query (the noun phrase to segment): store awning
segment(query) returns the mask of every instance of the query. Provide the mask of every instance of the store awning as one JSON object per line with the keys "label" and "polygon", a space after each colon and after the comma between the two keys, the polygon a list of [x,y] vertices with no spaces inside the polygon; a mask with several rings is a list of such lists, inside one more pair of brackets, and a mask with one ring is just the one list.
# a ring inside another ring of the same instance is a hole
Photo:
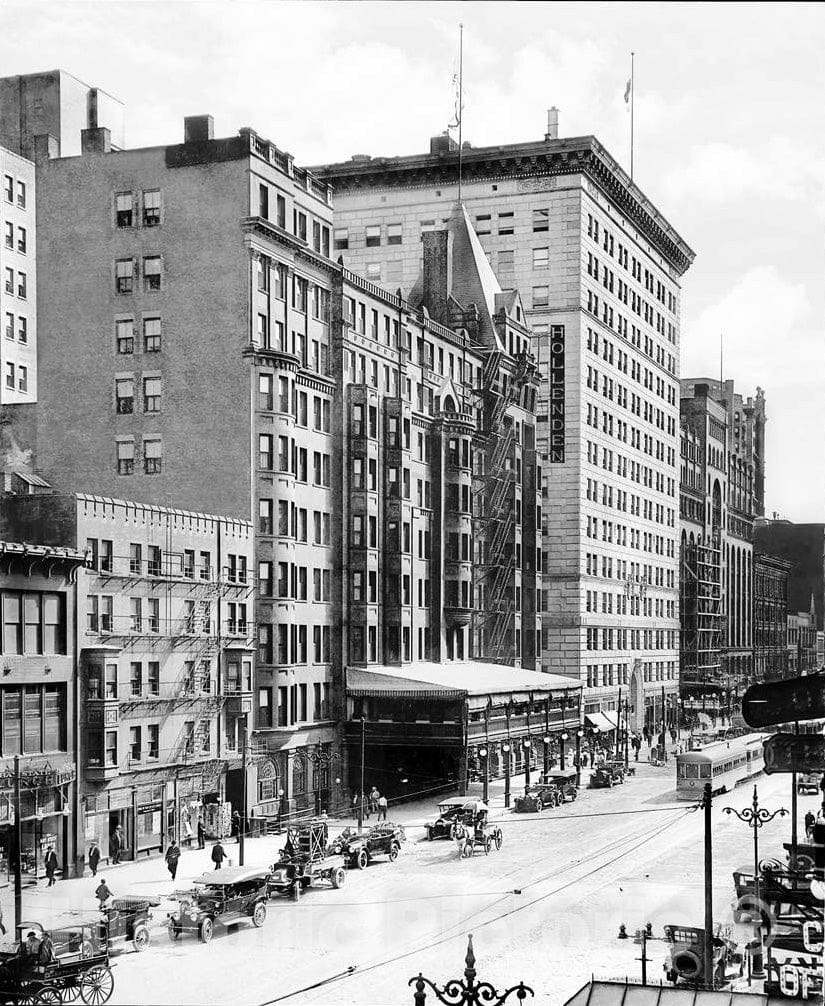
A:
{"label": "store awning", "polygon": [[381,696],[418,699],[458,699],[469,696],[546,694],[550,692],[579,691],[580,685],[579,679],[479,661],[468,661],[439,663],[419,661],[403,666],[347,667],[347,693],[351,696]]}
{"label": "store awning", "polygon": [[617,726],[616,714],[614,712],[607,711],[603,712],[593,712],[585,714],[585,725],[591,728],[597,729],[602,733],[606,733],[615,730]]}
{"label": "store awning", "polygon": [[597,981],[587,984],[566,1002],[565,1006],[777,1006],[788,1003],[788,999],[750,992],[727,990],[711,991],[680,986],[676,987],[648,985],[644,986],[625,982]]}

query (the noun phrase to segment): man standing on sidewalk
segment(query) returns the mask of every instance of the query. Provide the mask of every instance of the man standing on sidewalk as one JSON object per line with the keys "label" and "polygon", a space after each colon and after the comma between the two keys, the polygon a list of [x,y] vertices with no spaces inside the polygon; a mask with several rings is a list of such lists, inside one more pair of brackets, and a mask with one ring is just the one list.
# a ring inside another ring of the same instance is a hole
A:
{"label": "man standing on sidewalk", "polygon": [[387,797],[382,793],[378,798],[377,802],[378,816],[378,821],[385,820],[386,822],[388,805]]}
{"label": "man standing on sidewalk", "polygon": [[53,886],[56,882],[55,874],[59,865],[58,859],[52,846],[50,846],[46,854],[44,864],[49,887]]}

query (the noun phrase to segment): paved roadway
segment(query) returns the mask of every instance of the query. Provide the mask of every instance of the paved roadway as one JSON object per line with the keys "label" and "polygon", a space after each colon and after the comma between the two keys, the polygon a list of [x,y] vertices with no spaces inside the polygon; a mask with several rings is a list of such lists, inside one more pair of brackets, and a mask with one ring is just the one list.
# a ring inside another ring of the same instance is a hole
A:
{"label": "paved roadway", "polygon": [[[703,924],[702,814],[675,800],[673,762],[666,769],[641,766],[636,778],[611,790],[583,790],[575,803],[537,815],[517,815],[504,810],[501,783],[494,784],[490,802],[504,832],[503,850],[461,861],[451,841],[426,842],[421,827],[423,806],[408,808],[397,816],[408,820],[408,839],[396,864],[377,862],[364,872],[350,871],[343,890],[312,889],[298,902],[273,900],[263,929],[246,924],[217,934],[209,947],[188,936],[173,945],[162,928],[166,912],[156,908],[152,947],[143,954],[128,952],[117,957],[114,1003],[251,1004],[285,1001],[296,1006],[386,1006],[413,1002],[406,981],[420,971],[440,984],[463,973],[467,934],[473,932],[478,975],[502,988],[522,979],[536,990],[535,1002],[560,1005],[594,974],[603,977],[639,976],[639,946],[616,938],[621,921],[630,933],[650,920],[657,935],[666,923]],[[741,785],[734,793],[714,800],[714,901],[716,920],[731,924],[732,869],[752,862],[752,834],[745,824],[721,811],[726,804],[740,808],[750,801],[753,786]],[[159,860],[103,873],[117,894],[145,890],[167,895],[173,887]],[[790,776],[759,778],[760,801],[771,810],[790,803]],[[779,853],[791,830],[786,817],[762,828],[760,854]],[[268,838],[248,843],[247,864],[272,863],[280,839]],[[94,882],[89,879],[58,884],[63,899],[89,904]],[[205,853],[184,853],[177,886],[206,869]],[[649,942],[649,978],[661,979],[665,944]],[[42,889],[29,897],[30,917],[37,917],[37,903],[56,896]],[[352,968],[352,975],[295,995],[289,995]],[[800,796],[799,819],[818,799]],[[238,847],[227,847],[234,859]]]}

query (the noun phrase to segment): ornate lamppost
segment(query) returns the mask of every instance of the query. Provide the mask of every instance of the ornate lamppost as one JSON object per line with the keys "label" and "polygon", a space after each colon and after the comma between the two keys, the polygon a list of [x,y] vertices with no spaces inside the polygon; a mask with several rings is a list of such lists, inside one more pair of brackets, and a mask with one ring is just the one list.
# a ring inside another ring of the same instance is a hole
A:
{"label": "ornate lamppost", "polygon": [[560,769],[565,771],[566,765],[566,759],[565,744],[569,737],[568,731],[563,731],[559,736],[559,747]]}
{"label": "ornate lamppost", "polygon": [[762,934],[762,919],[760,899],[760,885],[758,839],[759,829],[778,815],[785,816],[788,812],[784,807],[772,812],[759,806],[757,785],[754,785],[752,805],[740,811],[730,807],[722,808],[726,814],[734,814],[738,819],[747,823],[753,832],[754,860],[754,896],[756,905],[757,917],[754,923],[755,931],[754,935],[758,948],[754,961],[754,966],[752,974],[754,978],[764,978],[763,961]]}
{"label": "ornate lamppost", "polygon": [[484,803],[488,803],[489,785],[489,748],[485,745],[480,748],[478,753],[483,763],[483,794],[482,798]]}
{"label": "ornate lamppost", "polygon": [[437,1000],[447,1006],[501,1006],[512,994],[520,1002],[524,1001],[528,994],[533,997],[534,991],[522,982],[500,993],[493,985],[487,982],[476,982],[475,960],[471,935],[469,935],[465,962],[464,979],[450,979],[441,989],[421,973],[408,981],[408,985],[414,986],[414,1006],[426,1006],[427,995],[426,991],[427,987],[433,992]]}
{"label": "ornate lamppost", "polygon": [[577,787],[581,787],[581,742],[584,732],[582,728],[578,728],[575,733],[576,745],[575,765],[576,769],[576,783]]}
{"label": "ornate lamppost", "polygon": [[[307,751],[306,756],[313,766],[313,786],[315,794],[315,813],[320,814],[323,809],[321,794],[322,790],[330,791],[329,780],[330,768],[333,764],[342,761],[339,753],[326,750],[321,745],[313,751]],[[319,783],[326,781],[326,785],[319,788]]]}

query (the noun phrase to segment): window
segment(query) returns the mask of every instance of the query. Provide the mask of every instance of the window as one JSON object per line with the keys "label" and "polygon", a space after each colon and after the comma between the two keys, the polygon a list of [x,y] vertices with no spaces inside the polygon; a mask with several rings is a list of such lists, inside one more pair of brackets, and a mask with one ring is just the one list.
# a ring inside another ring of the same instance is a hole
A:
{"label": "window", "polygon": [[53,593],[4,591],[2,597],[3,637],[3,653],[8,654],[59,654],[66,653],[65,595]]}
{"label": "window", "polygon": [[143,197],[143,224],[146,228],[160,225],[160,190],[144,190]]}
{"label": "window", "polygon": [[18,272],[18,279],[17,296],[21,299],[26,299],[27,295],[27,278],[26,274],[22,272]]}
{"label": "window", "polygon": [[9,175],[4,175],[4,197],[6,201],[10,203],[13,202],[14,194],[14,182],[13,177]]}
{"label": "window", "polygon": [[116,350],[119,355],[128,355],[134,353],[134,323],[133,319],[117,320],[115,324],[116,330]]}
{"label": "window", "polygon": [[134,261],[131,259],[122,259],[115,262],[116,293],[121,294],[130,294],[133,292],[134,270]]}
{"label": "window", "polygon": [[158,413],[161,409],[161,377],[146,377],[143,381],[143,391],[144,413]]}
{"label": "window", "polygon": [[380,225],[368,225],[365,230],[366,240],[366,247],[376,247],[381,245],[381,229]]}
{"label": "window", "polygon": [[17,202],[19,208],[26,208],[26,183],[22,181],[18,181],[17,186]]}
{"label": "window", "polygon": [[161,289],[161,260],[160,256],[152,256],[143,258],[144,291],[157,291]]}
{"label": "window", "polygon": [[269,535],[273,534],[273,499],[259,499],[259,533]]}
{"label": "window", "polygon": [[28,390],[27,375],[27,367],[23,365],[18,365],[18,391],[24,392]]}
{"label": "window", "polygon": [[5,337],[10,340],[14,340],[14,332],[15,316],[11,313],[7,313],[5,317]]}
{"label": "window", "polygon": [[28,340],[27,337],[27,318],[20,316],[18,318],[18,338],[21,343],[26,344]]}
{"label": "window", "polygon": [[294,233],[299,239],[305,242],[307,241],[307,218],[306,214],[295,209],[293,214],[294,220]]}
{"label": "window", "polygon": [[130,760],[139,762],[142,757],[142,749],[141,736],[142,730],[140,726],[132,726],[130,729]]}
{"label": "window", "polygon": [[18,252],[25,254],[27,249],[27,238],[26,229],[22,227],[18,227],[18,239],[17,248]]}
{"label": "window", "polygon": [[130,667],[130,679],[131,695],[134,697],[141,697],[143,690],[143,670],[141,662],[131,662]]}
{"label": "window", "polygon": [[498,213],[498,231],[499,235],[508,235],[514,233],[514,212],[510,212]]}
{"label": "window", "polygon": [[6,362],[6,387],[10,389],[15,389],[15,364],[12,362]]}
{"label": "window", "polygon": [[545,307],[549,305],[549,286],[533,286],[533,307]]}
{"label": "window", "polygon": [[116,412],[119,414],[129,414],[133,413],[134,405],[134,380],[131,378],[116,379]]}
{"label": "window", "polygon": [[514,250],[510,249],[511,250],[502,250],[498,252],[498,269],[501,274],[512,273],[514,269]]}
{"label": "window", "polygon": [[161,352],[161,318],[145,318],[143,322],[144,342],[143,348],[146,353]]}
{"label": "window", "polygon": [[540,208],[532,210],[532,223],[534,232],[546,232],[549,228],[549,208]]}
{"label": "window", "polygon": [[113,541],[104,539],[100,541],[99,558],[99,567],[102,572],[112,572],[113,568],[112,562],[113,554]]}
{"label": "window", "polygon": [[148,746],[147,755],[149,759],[159,759],[159,725],[155,724],[151,724],[147,726],[147,748]]}
{"label": "window", "polygon": [[149,661],[147,667],[147,692],[151,695],[159,696],[160,664],[156,661]]}
{"label": "window", "polygon": [[7,268],[5,270],[5,292],[9,294],[14,294],[14,273],[13,269]]}
{"label": "window", "polygon": [[144,459],[144,472],[147,474],[157,474],[161,473],[162,467],[162,447],[160,439],[146,439],[143,441]]}
{"label": "window", "polygon": [[259,434],[259,468],[270,470],[273,468],[273,436],[270,434]]}
{"label": "window", "polygon": [[476,216],[476,231],[478,235],[491,234],[491,214],[482,214]]}
{"label": "window", "polygon": [[402,223],[391,223],[387,225],[387,245],[400,245],[402,242]]}
{"label": "window", "polygon": [[6,222],[4,226],[5,237],[4,238],[6,247],[12,249],[14,246],[14,226],[12,222]]}
{"label": "window", "polygon": [[545,248],[533,248],[533,269],[542,269],[549,268],[550,263],[549,256],[549,248],[543,247]]}
{"label": "window", "polygon": [[380,282],[381,278],[381,262],[371,262],[366,264],[366,270],[365,274],[367,279],[376,282]]}
{"label": "window", "polygon": [[133,474],[134,468],[134,443],[131,439],[127,441],[117,441],[117,470],[119,475],[129,475]]}
{"label": "window", "polygon": [[120,228],[131,228],[133,225],[133,200],[131,192],[115,194],[115,204],[116,226]]}

